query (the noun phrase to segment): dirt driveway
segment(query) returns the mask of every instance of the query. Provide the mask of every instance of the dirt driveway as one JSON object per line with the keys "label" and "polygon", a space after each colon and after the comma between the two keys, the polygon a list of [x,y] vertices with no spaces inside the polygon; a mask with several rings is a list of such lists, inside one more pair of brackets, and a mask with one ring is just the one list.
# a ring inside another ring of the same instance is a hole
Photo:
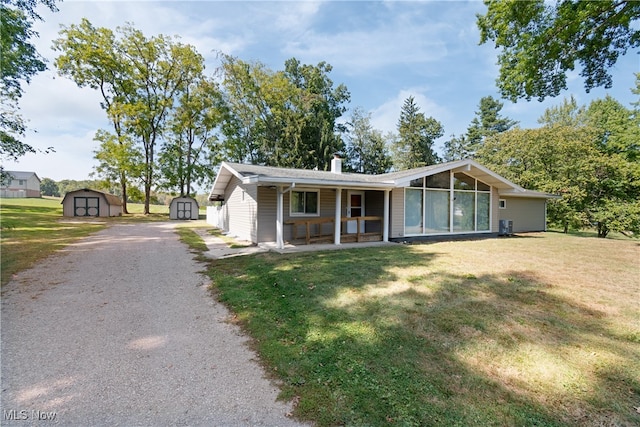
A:
{"label": "dirt driveway", "polygon": [[174,223],[143,223],[115,225],[67,248],[34,268],[19,274],[3,290],[1,308],[1,425],[138,426],[300,426],[285,415],[291,406],[276,401],[278,390],[265,376],[238,329],[226,322],[229,313],[206,292],[206,279],[198,272],[203,269],[173,231]]}

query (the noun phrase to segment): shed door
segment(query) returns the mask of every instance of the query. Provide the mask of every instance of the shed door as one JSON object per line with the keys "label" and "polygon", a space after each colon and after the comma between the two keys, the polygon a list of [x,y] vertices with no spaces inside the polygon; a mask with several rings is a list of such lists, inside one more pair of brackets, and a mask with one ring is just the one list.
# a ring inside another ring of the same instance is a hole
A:
{"label": "shed door", "polygon": [[99,216],[99,197],[74,197],[74,216]]}
{"label": "shed door", "polygon": [[177,204],[177,219],[183,220],[187,220],[191,219],[191,211],[192,203],[190,202],[182,202],[178,201]]}

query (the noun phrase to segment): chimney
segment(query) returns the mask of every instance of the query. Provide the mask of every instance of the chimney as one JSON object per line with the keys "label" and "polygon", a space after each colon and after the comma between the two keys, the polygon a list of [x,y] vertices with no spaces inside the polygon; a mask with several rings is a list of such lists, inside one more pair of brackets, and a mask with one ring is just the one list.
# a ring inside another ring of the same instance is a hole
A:
{"label": "chimney", "polygon": [[334,153],[334,157],[331,161],[331,172],[341,174],[342,172],[342,162],[340,157],[338,153]]}

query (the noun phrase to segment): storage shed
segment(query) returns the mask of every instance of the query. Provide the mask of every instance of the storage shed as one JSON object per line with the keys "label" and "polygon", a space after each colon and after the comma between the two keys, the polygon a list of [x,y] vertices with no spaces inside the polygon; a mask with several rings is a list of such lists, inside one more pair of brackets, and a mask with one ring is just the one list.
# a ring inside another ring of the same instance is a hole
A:
{"label": "storage shed", "polygon": [[63,208],[63,216],[68,217],[110,217],[122,215],[122,203],[119,197],[114,195],[99,191],[85,188],[68,192],[65,195],[62,202]]}
{"label": "storage shed", "polygon": [[195,220],[199,219],[199,207],[198,202],[194,199],[190,197],[177,197],[171,200],[169,210],[170,210],[169,215],[170,219],[181,220]]}

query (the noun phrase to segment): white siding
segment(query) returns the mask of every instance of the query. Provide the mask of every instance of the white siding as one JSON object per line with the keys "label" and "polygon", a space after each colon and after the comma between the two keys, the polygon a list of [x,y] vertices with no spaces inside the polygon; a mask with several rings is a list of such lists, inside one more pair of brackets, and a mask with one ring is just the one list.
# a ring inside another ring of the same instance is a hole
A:
{"label": "white siding", "polygon": [[240,180],[234,177],[227,187],[225,194],[225,204],[224,208],[225,212],[226,224],[225,230],[232,236],[245,240],[257,243],[257,223],[256,219],[257,215],[257,187],[255,184],[243,185]]}

